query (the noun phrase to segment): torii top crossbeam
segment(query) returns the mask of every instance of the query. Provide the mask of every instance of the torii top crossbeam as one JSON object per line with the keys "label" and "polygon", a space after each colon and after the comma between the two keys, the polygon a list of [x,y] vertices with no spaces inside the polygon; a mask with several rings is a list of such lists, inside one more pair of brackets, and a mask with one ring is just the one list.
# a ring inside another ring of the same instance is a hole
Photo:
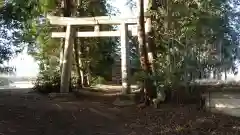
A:
{"label": "torii top crossbeam", "polygon": [[[63,26],[72,25],[70,26],[77,25],[93,26],[100,25],[119,25],[123,24],[130,25],[136,25],[138,20],[136,19],[138,18],[127,18],[111,17],[107,16],[89,17],[78,18],[74,17],[68,17],[50,16],[48,15],[47,17],[52,25],[59,25]],[[76,32],[76,37],[114,37],[119,36],[121,35],[120,31],[91,31],[89,32]],[[64,32],[52,32],[52,37],[55,38],[64,38],[66,33]],[[137,34],[137,27],[132,27],[131,31],[131,35],[134,36],[138,35]]]}
{"label": "torii top crossbeam", "polygon": [[124,23],[129,25],[133,25],[137,24],[138,20],[138,18],[137,17],[129,18],[112,17],[108,16],[89,17],[78,18],[72,17],[68,17],[50,16],[48,15],[47,17],[50,21],[51,24],[56,25],[91,25],[105,24],[118,25]]}

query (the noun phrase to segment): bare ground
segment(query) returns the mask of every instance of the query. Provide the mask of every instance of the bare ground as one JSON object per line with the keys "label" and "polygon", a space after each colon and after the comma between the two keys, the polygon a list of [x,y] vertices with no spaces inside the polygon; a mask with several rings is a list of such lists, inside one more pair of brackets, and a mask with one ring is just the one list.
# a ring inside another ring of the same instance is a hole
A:
{"label": "bare ground", "polygon": [[4,92],[0,92],[0,135],[96,135],[94,134],[103,135],[137,135],[174,134],[181,134],[185,135],[189,134],[194,135],[220,135],[218,134],[227,135],[236,135],[240,134],[240,120],[239,118],[218,114],[214,114],[207,112],[197,110],[195,105],[162,105],[160,109],[156,109],[148,108],[141,110],[135,106],[121,107],[121,108],[113,105],[114,98],[101,97],[97,98],[81,96],[77,98],[65,98],[49,99],[48,97],[34,93],[19,93],[6,91]]}

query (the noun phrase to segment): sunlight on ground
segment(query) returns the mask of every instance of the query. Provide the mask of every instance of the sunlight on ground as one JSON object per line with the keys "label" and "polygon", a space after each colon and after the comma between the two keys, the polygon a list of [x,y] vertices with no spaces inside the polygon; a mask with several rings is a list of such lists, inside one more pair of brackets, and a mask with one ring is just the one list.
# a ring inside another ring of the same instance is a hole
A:
{"label": "sunlight on ground", "polygon": [[218,108],[233,108],[231,109],[235,108],[239,108],[239,106],[237,106],[226,104],[216,104],[215,107]]}
{"label": "sunlight on ground", "polygon": [[8,85],[0,86],[0,89],[18,89],[21,88],[19,89],[24,88],[33,88],[34,84],[32,82],[28,81],[20,81],[18,82],[14,82]]}

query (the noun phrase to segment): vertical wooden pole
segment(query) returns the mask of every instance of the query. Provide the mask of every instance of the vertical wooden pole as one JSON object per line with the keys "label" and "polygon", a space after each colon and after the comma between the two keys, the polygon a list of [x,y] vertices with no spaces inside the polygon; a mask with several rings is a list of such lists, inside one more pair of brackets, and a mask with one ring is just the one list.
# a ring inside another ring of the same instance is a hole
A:
{"label": "vertical wooden pole", "polygon": [[69,92],[70,81],[72,65],[73,55],[72,57],[73,49],[73,34],[71,25],[67,25],[65,40],[64,56],[62,57],[64,58],[63,63],[62,71],[61,75],[61,79],[60,92],[62,93]]}
{"label": "vertical wooden pole", "polygon": [[[60,48],[61,52],[60,53],[60,57],[58,58],[60,58],[59,62],[60,72],[62,71],[62,67],[63,63],[61,62],[63,62],[64,48],[64,41],[65,39],[64,38],[60,38]],[[65,8],[65,4],[64,1],[61,1],[61,9],[64,9]],[[64,26],[61,26],[60,30],[61,28],[61,31],[65,31],[65,30]],[[64,13],[62,10],[60,13],[61,18],[63,15],[64,17]]]}
{"label": "vertical wooden pole", "polygon": [[64,38],[61,38],[60,41],[60,49],[61,47],[60,58],[59,63],[60,69],[60,73],[62,70],[63,61],[64,49]]}
{"label": "vertical wooden pole", "polygon": [[127,24],[123,23],[122,25],[121,23],[121,67],[122,83],[122,94],[129,94],[130,92],[130,84],[129,80],[130,62],[129,52],[128,35],[128,28]]}
{"label": "vertical wooden pole", "polygon": [[84,64],[83,61],[85,51],[84,53],[84,46],[83,48],[84,44],[84,40],[80,39],[79,40],[79,47],[80,45],[79,52],[79,61],[80,67],[81,81],[82,87],[84,87],[86,83],[85,82],[84,72],[83,65]]}

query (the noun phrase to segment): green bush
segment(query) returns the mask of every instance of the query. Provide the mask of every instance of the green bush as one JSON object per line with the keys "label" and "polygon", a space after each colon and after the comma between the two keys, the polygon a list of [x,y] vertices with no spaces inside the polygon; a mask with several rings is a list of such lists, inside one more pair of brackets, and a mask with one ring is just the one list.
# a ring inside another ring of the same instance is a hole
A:
{"label": "green bush", "polygon": [[139,82],[143,82],[144,80],[147,76],[145,72],[141,71],[137,72],[135,72],[133,76],[134,81]]}
{"label": "green bush", "polygon": [[201,93],[203,89],[201,86],[195,85],[183,84],[179,81],[175,81],[179,79],[177,79],[173,77],[171,81],[170,81],[166,79],[164,74],[158,74],[155,76],[149,76],[147,75],[142,71],[138,72],[136,72],[133,77],[135,81],[137,81],[140,86],[143,82],[148,76],[148,78],[154,80],[156,84],[157,90],[157,92],[162,91],[164,91],[166,95],[166,102],[171,102],[180,104],[189,103],[197,103],[200,99],[201,97]]}
{"label": "green bush", "polygon": [[[60,92],[60,86],[61,78],[59,70],[55,70],[47,69],[49,70],[41,71],[39,74],[35,82],[34,89],[34,90],[39,92],[45,94],[53,92],[57,92],[56,93]],[[70,86],[70,91],[72,91],[73,85],[72,87],[72,82]]]}
{"label": "green bush", "polygon": [[35,90],[41,93],[45,93],[58,92],[60,91],[60,79],[61,79],[60,75],[58,71],[44,70],[46,71],[40,71],[40,72],[35,82],[34,90]]}
{"label": "green bush", "polygon": [[170,102],[180,104],[193,104],[198,103],[201,98],[202,90],[203,90],[201,86],[193,85],[176,85],[172,86],[168,85],[169,86],[164,86],[163,89],[164,89],[167,96],[167,102]]}
{"label": "green bush", "polygon": [[95,77],[92,81],[91,85],[94,85],[92,86],[99,84],[106,84],[108,82],[102,77],[99,76]]}

